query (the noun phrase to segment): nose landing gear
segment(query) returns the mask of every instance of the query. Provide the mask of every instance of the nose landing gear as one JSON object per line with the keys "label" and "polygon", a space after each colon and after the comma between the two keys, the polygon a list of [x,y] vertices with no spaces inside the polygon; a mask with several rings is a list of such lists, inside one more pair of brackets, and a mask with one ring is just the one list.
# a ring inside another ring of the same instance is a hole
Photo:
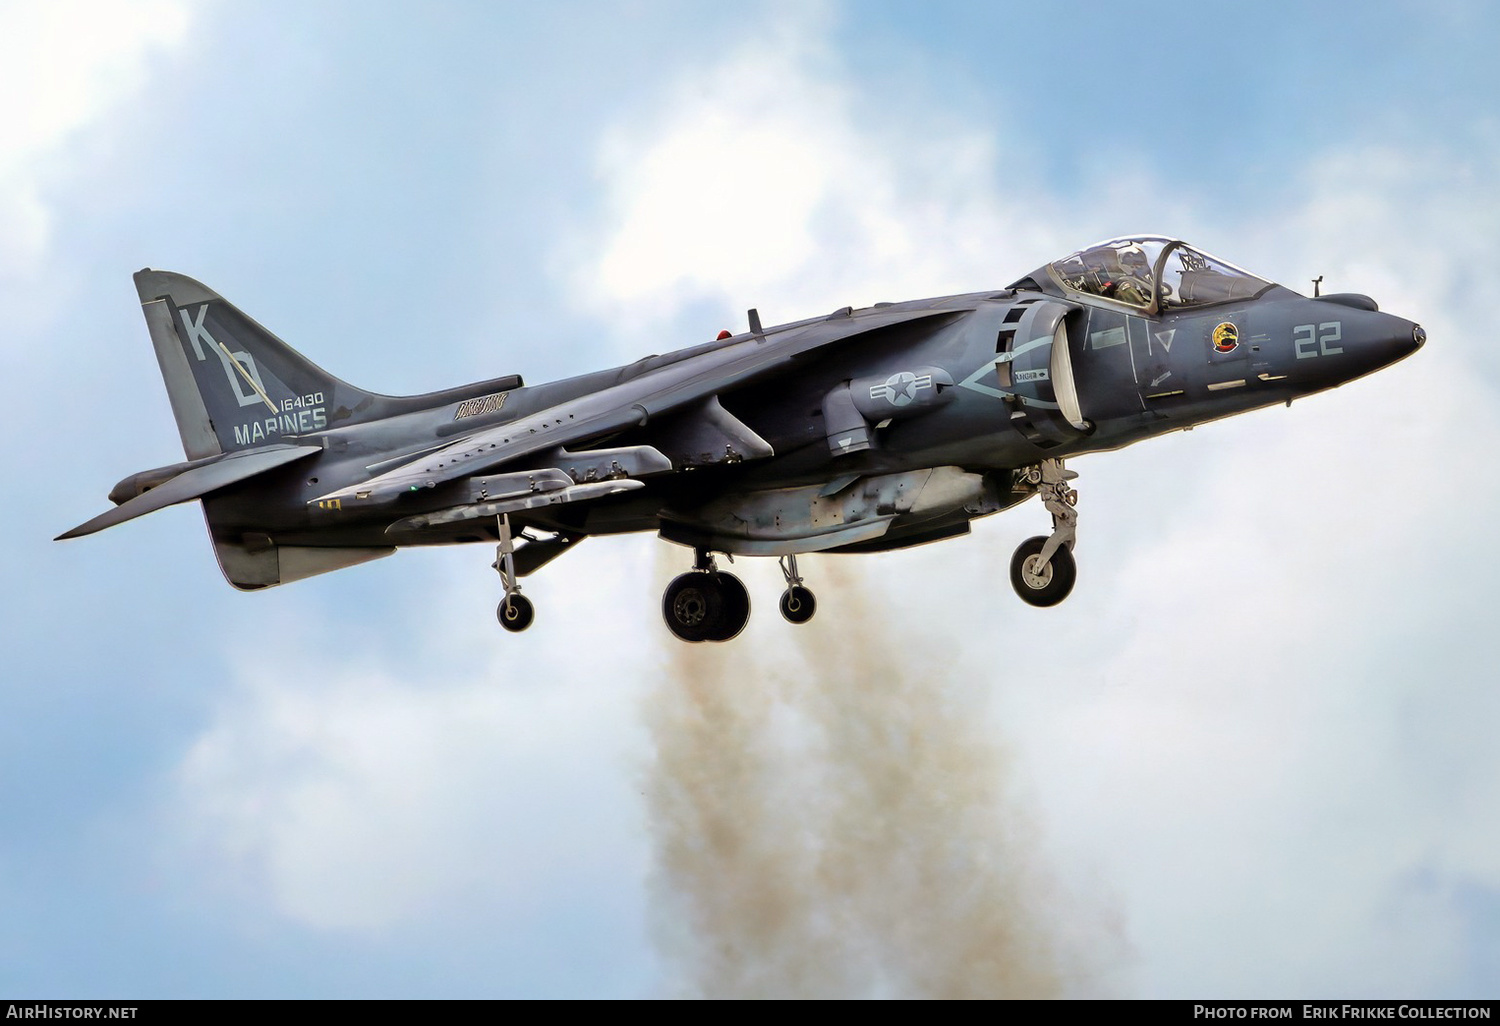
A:
{"label": "nose landing gear", "polygon": [[1041,607],[1056,605],[1069,595],[1076,580],[1076,566],[1072,553],[1076,538],[1078,492],[1066,483],[1077,478],[1077,473],[1066,469],[1061,460],[1047,459],[1023,472],[1023,482],[1034,486],[1053,518],[1053,531],[1050,536],[1029,538],[1017,548],[1011,562],[1011,581],[1016,592],[1026,603]]}
{"label": "nose landing gear", "polygon": [[727,641],[737,636],[747,624],[750,611],[749,595],[742,582],[734,575],[717,570],[712,553],[704,549],[696,549],[694,569],[675,578],[668,586],[663,596],[662,611],[666,626],[679,639],[690,642]]}

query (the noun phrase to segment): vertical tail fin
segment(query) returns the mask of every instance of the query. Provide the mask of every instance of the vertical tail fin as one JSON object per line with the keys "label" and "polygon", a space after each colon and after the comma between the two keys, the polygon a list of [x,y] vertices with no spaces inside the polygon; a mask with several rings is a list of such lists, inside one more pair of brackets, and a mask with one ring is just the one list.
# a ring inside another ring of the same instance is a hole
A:
{"label": "vertical tail fin", "polygon": [[[296,441],[298,436],[317,433],[338,422],[351,422],[380,414],[389,400],[347,384],[317,367],[222,297],[195,280],[179,274],[145,269],[133,276],[185,451],[190,460]],[[390,554],[392,547],[318,547],[278,545],[265,531],[248,530],[235,509],[235,498],[207,494],[203,499],[204,513],[222,572],[235,587],[246,590],[273,586]]]}
{"label": "vertical tail fin", "polygon": [[322,431],[334,423],[358,418],[382,398],[343,382],[316,366],[223,298],[195,280],[176,273],[145,269],[133,275],[187,457],[194,459],[281,442]]}

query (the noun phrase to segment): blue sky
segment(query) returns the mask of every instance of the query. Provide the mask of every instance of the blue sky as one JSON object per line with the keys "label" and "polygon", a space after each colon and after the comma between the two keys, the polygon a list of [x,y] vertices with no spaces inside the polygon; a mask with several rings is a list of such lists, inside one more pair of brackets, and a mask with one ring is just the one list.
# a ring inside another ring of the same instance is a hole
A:
{"label": "blue sky", "polygon": [[[1500,986],[1500,766],[1492,604],[1500,367],[1485,327],[1499,302],[1500,124],[1489,56],[1500,22],[1488,4],[1230,5],[750,4],[187,4],[0,4],[0,83],[25,100],[0,117],[0,389],[7,415],[0,763],[0,993],[21,996],[404,996],[1048,993],[1141,996],[1486,996]],[[1081,461],[1080,588],[1056,611],[1022,609],[1003,578],[1012,547],[1044,526],[1040,509],[1015,510],[946,545],[853,561],[808,559],[820,617],[796,635],[773,614],[775,566],[744,565],[758,612],[738,644],[685,654],[655,621],[659,590],[683,554],[648,537],[594,541],[527,583],[540,615],[528,634],[502,637],[492,619],[498,590],[483,549],[414,553],[258,595],[222,583],[195,507],[177,507],[75,543],[49,539],[100,510],[116,479],[181,457],[129,276],[147,264],[199,277],[330,371],[371,389],[406,394],[515,371],[535,382],[700,342],[757,306],[769,324],[842,306],[1001,285],[1079,245],[1132,230],[1171,233],[1300,290],[1316,275],[1425,324],[1432,341],[1414,361],[1326,396]],[[701,843],[722,817],[736,843]]]}

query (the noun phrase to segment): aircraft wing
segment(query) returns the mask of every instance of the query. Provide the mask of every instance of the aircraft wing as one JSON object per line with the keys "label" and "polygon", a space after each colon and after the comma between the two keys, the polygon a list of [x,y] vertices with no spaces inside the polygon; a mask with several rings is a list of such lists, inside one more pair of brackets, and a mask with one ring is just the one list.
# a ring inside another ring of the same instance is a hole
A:
{"label": "aircraft wing", "polygon": [[832,345],[893,325],[952,319],[963,311],[930,309],[881,311],[854,316],[847,308],[826,318],[730,339],[721,348],[657,368],[623,382],[470,434],[360,483],[341,488],[314,499],[309,505],[348,508],[389,503],[402,493],[421,490],[486,471],[531,454],[594,439],[647,423],[652,417],[700,404],[700,416],[716,431],[743,445],[746,456],[772,456],[771,446],[720,406],[715,398],[723,392],[769,377]]}

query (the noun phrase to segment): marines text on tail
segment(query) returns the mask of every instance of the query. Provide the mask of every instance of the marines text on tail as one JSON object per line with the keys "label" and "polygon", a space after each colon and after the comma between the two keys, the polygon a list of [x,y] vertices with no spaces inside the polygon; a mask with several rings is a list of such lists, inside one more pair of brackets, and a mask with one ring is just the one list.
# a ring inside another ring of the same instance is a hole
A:
{"label": "marines text on tail", "polygon": [[1053,532],[1022,542],[1011,563],[1011,582],[1024,601],[1043,607],[1062,601],[1074,585],[1077,493],[1064,460],[1323,390],[1390,364],[1422,346],[1424,331],[1357,294],[1305,297],[1171,239],[1140,237],[1108,241],[1047,264],[1003,290],[872,306],[763,329],[753,309],[746,332],[616,368],[529,388],[515,375],[423,395],[394,398],[363,391],[325,373],[206,286],[178,274],[143,269],[134,278],[188,460],[125,478],[109,495],[117,506],[60,537],[84,535],[171,504],[200,499],[223,574],[241,590],[269,587],[387,555],[403,544],[497,543],[501,625],[522,631],[534,615],[517,582],[591,535],[651,530],[694,551],[693,568],[670,583],[661,604],[668,629],[685,641],[724,641],[740,633],[751,605],[741,581],[716,567],[715,553],[779,557],[787,585],[780,611],[793,624],[811,619],[815,602],[798,571],[798,554],[878,552],[967,534],[972,520],[1039,496],[1052,517]]}

